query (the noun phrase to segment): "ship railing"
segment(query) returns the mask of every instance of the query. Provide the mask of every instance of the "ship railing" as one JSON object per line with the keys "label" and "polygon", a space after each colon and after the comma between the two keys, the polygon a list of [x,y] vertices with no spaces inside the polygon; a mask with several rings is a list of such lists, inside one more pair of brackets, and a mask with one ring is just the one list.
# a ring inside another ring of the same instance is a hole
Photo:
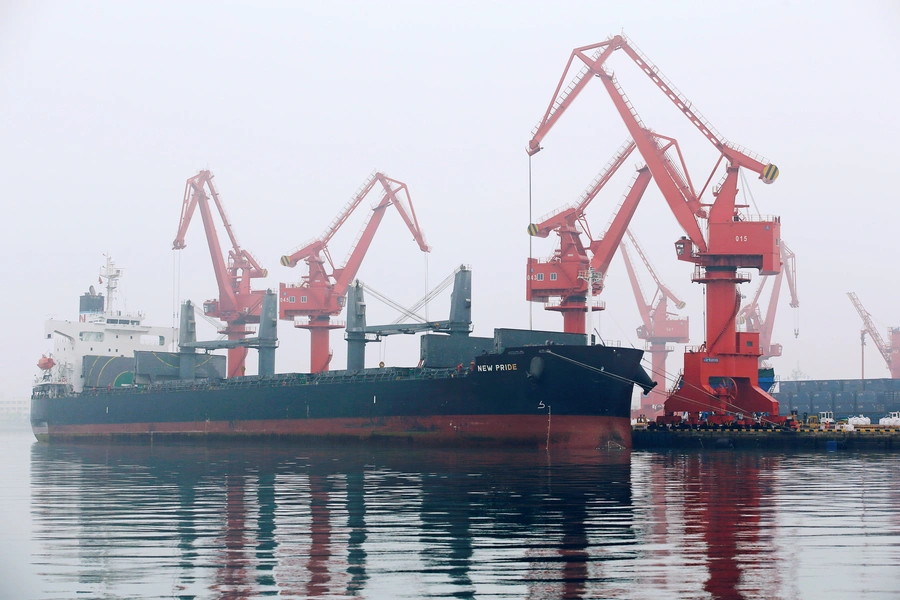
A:
{"label": "ship railing", "polygon": [[104,394],[127,395],[151,392],[166,393],[223,389],[251,388],[292,387],[313,384],[317,385],[338,384],[357,382],[436,379],[443,379],[468,376],[469,368],[459,370],[455,368],[435,369],[421,369],[410,367],[389,367],[375,370],[371,369],[356,371],[331,371],[318,374],[280,374],[269,376],[248,376],[225,379],[186,381],[168,381],[151,384],[141,384],[109,388],[105,387],[87,387],[82,391],[82,395],[99,395]]}
{"label": "ship railing", "polygon": [[629,345],[623,345],[623,342],[620,340],[602,339],[598,339],[594,333],[595,345],[600,345],[608,347],[629,347]]}
{"label": "ship railing", "polygon": [[[646,342],[643,346],[643,351],[648,352],[653,349],[653,344],[650,342]],[[665,344],[665,352],[675,352],[675,346],[671,344]]]}
{"label": "ship railing", "polygon": [[125,317],[123,318],[143,320],[146,316],[144,312],[140,311],[136,312],[132,312],[117,310],[107,310],[106,312],[102,313],[104,316],[118,318]]}
{"label": "ship railing", "polygon": [[[576,303],[563,302],[562,298],[554,297],[545,301],[544,304],[545,309],[551,309],[557,307],[563,306],[564,304],[569,305],[579,305]],[[605,301],[593,298],[592,299],[592,311],[601,311],[606,309],[606,305]],[[580,305],[585,306],[585,301],[581,301]]]}
{"label": "ship railing", "polygon": [[741,215],[741,220],[751,222],[771,222],[775,223],[780,222],[780,216],[773,215],[751,214]]}

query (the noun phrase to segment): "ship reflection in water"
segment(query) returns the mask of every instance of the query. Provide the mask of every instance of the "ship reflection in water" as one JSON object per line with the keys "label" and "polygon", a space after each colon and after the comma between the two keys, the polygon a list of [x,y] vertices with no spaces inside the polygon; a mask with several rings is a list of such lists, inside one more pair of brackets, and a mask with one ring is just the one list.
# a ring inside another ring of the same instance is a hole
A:
{"label": "ship reflection in water", "polygon": [[41,577],[41,598],[101,597],[252,598],[264,596],[394,598],[450,597],[463,598],[765,598],[890,597],[900,589],[894,566],[900,562],[900,494],[888,474],[900,468],[897,456],[774,455],[725,451],[678,454],[612,452],[575,454],[495,451],[421,451],[341,449],[322,450],[266,445],[212,446],[66,446],[35,444],[32,450],[32,509],[37,550],[32,560]]}

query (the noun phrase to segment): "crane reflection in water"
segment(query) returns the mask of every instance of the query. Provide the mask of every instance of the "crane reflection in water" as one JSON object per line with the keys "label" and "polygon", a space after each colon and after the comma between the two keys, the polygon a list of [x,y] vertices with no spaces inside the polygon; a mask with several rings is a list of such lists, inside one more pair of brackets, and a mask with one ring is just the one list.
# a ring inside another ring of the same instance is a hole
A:
{"label": "crane reflection in water", "polygon": [[[762,597],[798,597],[799,537],[782,516],[791,510],[789,498],[810,483],[783,476],[785,466],[813,473],[812,460],[723,450],[700,453],[595,452],[579,454],[491,450],[312,449],[271,444],[219,446],[153,445],[68,446],[35,444],[31,456],[34,530],[38,549],[32,561],[41,574],[41,598],[67,598],[76,593],[89,596],[215,598],[308,597],[419,598],[429,596],[525,598],[609,598],[704,597],[719,599]],[[878,518],[879,493],[868,495],[867,519]],[[842,491],[819,487],[831,511],[829,494]]]}

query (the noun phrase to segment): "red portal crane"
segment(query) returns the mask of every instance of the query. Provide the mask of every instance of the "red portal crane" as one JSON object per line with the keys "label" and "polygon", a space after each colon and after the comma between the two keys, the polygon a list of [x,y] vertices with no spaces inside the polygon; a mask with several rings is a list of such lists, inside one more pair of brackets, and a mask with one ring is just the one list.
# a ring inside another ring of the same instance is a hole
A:
{"label": "red portal crane", "polygon": [[[205,301],[204,313],[225,322],[227,326],[218,332],[227,335],[229,340],[242,340],[252,331],[246,329],[247,324],[259,323],[262,301],[265,295],[265,290],[251,290],[251,278],[265,278],[267,273],[250,253],[240,247],[213,182],[213,174],[208,170],[203,170],[187,180],[177,235],[173,243],[173,249],[178,250],[185,248],[185,236],[195,208],[199,206],[219,291],[219,298]],[[227,350],[227,377],[242,376],[245,370],[245,360],[248,351],[246,347],[235,347]],[[232,246],[226,261],[223,256],[209,203],[210,196],[214,202]]]}
{"label": "red portal crane", "polygon": [[[299,284],[280,284],[280,319],[294,320],[295,327],[309,330],[311,334],[311,357],[310,372],[315,373],[328,371],[331,355],[328,332],[345,324],[331,321],[331,317],[340,314],[345,304],[348,287],[355,277],[388,206],[395,206],[423,252],[431,251],[419,227],[406,184],[391,178],[380,172],[374,172],[363,184],[335,218],[321,236],[303,245],[292,253],[281,258],[281,265],[293,267],[303,260],[308,265],[308,273]],[[335,266],[328,248],[328,242],[377,183],[382,185],[385,193],[379,203],[374,207],[342,266]],[[408,210],[400,199],[401,192],[407,198]],[[299,321],[294,317],[305,317],[306,321]],[[326,261],[331,269],[330,274],[325,266]]]}
{"label": "red portal crane", "polygon": [[[650,172],[642,166],[635,175],[622,201],[601,239],[593,241],[585,215],[588,206],[636,147],[630,139],[622,145],[584,192],[577,203],[563,207],[545,217],[540,223],[529,225],[529,234],[544,238],[554,231],[560,236],[560,246],[549,259],[528,258],[526,300],[545,303],[545,309],[562,312],[565,332],[585,334],[586,330],[585,318],[588,282],[583,275],[590,267],[601,277],[591,283],[591,297],[603,290],[603,279],[618,246],[650,181]],[[590,241],[587,249],[580,238],[581,230],[586,233]],[[603,304],[595,305],[591,299],[593,310],[603,310]]]}
{"label": "red portal crane", "polygon": [[[657,289],[650,301],[646,299],[625,241],[621,243],[622,255],[642,320],[642,325],[637,328],[637,337],[648,342],[644,349],[651,354],[652,377],[667,378],[666,363],[667,355],[675,349],[668,343],[687,343],[689,339],[689,318],[673,318],[673,314],[668,312],[668,303],[670,299],[677,309],[682,309],[686,305],[659,278],[646,255],[629,229],[627,235],[639,257],[656,284]],[[651,419],[663,414],[663,406],[665,399],[665,391],[653,389],[647,396],[636,416],[642,414]]]}
{"label": "red portal crane", "polygon": [[[666,402],[666,413],[697,412],[778,414],[778,402],[758,386],[759,333],[737,331],[736,319],[740,306],[738,284],[750,280],[747,274],[738,272],[738,268],[756,268],[763,274],[777,274],[781,267],[779,247],[780,218],[747,217],[738,210],[746,206],[736,204],[739,169],[743,167],[757,173],[764,182],[772,183],[778,175],[778,169],[764,159],[726,140],[625,36],[616,35],[603,42],[574,50],[544,116],[535,129],[527,150],[531,156],[541,149],[540,141],[590,80],[596,77],[602,82],[671,210],[686,234],[675,243],[677,258],[696,264],[692,280],[706,285],[706,343],[698,349],[686,352],[682,385],[673,391]],[[612,73],[603,64],[618,48],[631,58],[656,85],[717,149],[720,156],[710,175],[710,180],[723,159],[727,162],[725,178],[713,189],[713,204],[703,204],[695,191],[675,140],[658,134],[646,128]],[[577,57],[584,65],[567,87],[563,88],[569,68]],[[680,165],[667,156],[671,148],[677,153]],[[708,235],[703,234],[698,218],[706,220]]]}
{"label": "red portal crane", "polygon": [[[782,240],[781,245],[782,270],[773,277],[773,285],[765,318],[763,318],[759,303],[762,292],[770,276],[763,276],[751,302],[742,308],[739,314],[739,321],[745,323],[747,332],[758,332],[760,336],[760,346],[761,354],[759,358],[760,364],[772,357],[779,357],[782,353],[782,344],[772,343],[772,335],[782,280],[786,276],[791,297],[790,306],[795,309],[799,308],[799,302],[796,283],[796,260],[795,255]],[[795,321],[794,334],[796,338],[799,334],[799,329]]]}
{"label": "red portal crane", "polygon": [[864,379],[864,359],[865,333],[869,335],[884,359],[891,374],[891,378],[900,379],[900,327],[893,327],[888,330],[891,340],[890,344],[886,343],[878,331],[869,313],[863,306],[854,292],[848,292],[848,296],[862,319],[864,324],[864,328],[861,334],[861,343],[863,355],[862,360],[862,376]]}

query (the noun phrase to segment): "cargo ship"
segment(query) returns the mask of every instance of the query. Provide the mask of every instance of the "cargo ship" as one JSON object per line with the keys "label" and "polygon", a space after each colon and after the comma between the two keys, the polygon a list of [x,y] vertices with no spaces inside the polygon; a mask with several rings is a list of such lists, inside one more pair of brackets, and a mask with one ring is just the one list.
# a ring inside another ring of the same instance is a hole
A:
{"label": "cargo ship", "polygon": [[[257,337],[235,342],[197,342],[191,303],[182,306],[179,343],[175,352],[162,348],[174,340],[175,329],[144,327],[142,315],[122,315],[92,290],[82,297],[79,321],[47,321],[46,336],[55,340],[54,352],[41,358],[31,400],[31,425],[37,440],[129,440],[276,437],[318,442],[385,443],[444,446],[507,446],[582,449],[631,447],[630,405],[635,384],[646,393],[656,385],[641,366],[642,350],[589,343],[583,334],[495,328],[493,337],[474,337],[471,332],[471,270],[462,266],[457,272],[451,303],[451,319],[427,324],[433,330],[421,336],[419,364],[414,367],[363,367],[366,336],[413,332],[415,327],[394,326],[390,331],[355,321],[348,325],[348,357],[356,368],[316,373],[274,373],[277,314],[275,293],[266,293]],[[212,354],[211,348],[224,348],[236,342],[259,349],[259,375],[225,378],[225,357]],[[106,264],[107,300],[111,299],[122,271]],[[362,301],[362,288],[354,285],[347,297],[349,307]]]}

